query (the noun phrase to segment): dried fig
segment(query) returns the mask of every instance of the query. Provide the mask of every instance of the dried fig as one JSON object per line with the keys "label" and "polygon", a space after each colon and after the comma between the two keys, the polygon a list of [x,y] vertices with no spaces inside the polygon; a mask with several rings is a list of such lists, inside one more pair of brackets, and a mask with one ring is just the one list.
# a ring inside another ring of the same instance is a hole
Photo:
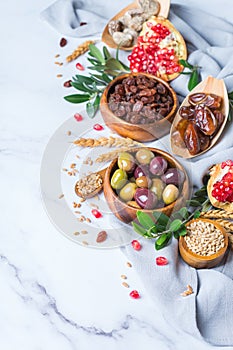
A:
{"label": "dried fig", "polygon": [[191,155],[196,155],[200,152],[201,148],[200,141],[198,135],[197,127],[191,122],[189,122],[187,127],[185,131],[184,137],[184,141],[186,146],[188,150]]}

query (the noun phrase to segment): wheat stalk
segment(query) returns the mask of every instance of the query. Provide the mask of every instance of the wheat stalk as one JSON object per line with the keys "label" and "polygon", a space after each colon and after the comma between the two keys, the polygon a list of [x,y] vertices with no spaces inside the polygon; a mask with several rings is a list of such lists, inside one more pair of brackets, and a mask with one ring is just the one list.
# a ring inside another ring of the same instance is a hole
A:
{"label": "wheat stalk", "polygon": [[133,140],[129,138],[116,138],[111,136],[109,137],[102,137],[98,139],[88,138],[81,138],[73,142],[76,146],[83,147],[88,147],[92,148],[97,147],[126,147],[128,148],[140,145],[142,145],[142,144]]}
{"label": "wheat stalk", "polygon": [[87,41],[86,41],[78,46],[72,53],[72,54],[66,57],[66,61],[69,62],[73,61],[74,60],[78,57],[80,56],[89,50],[89,46],[90,44],[94,44],[95,42],[96,41],[89,40]]}
{"label": "wheat stalk", "polygon": [[222,219],[233,219],[233,213],[227,212],[224,210],[211,210],[207,212],[202,212],[200,215],[200,217],[205,218]]}

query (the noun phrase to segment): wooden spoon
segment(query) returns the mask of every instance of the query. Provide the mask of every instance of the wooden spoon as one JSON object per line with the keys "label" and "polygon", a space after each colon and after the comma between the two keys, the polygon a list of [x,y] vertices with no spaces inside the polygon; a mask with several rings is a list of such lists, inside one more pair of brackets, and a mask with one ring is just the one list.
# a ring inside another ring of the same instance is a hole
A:
{"label": "wooden spoon", "polygon": [[[141,8],[137,0],[136,1],[132,3],[123,9],[118,13],[109,21],[104,30],[102,34],[102,40],[108,47],[117,49],[118,45],[113,41],[113,39],[108,30],[108,24],[113,20],[117,20],[121,17],[129,10],[135,9],[139,9]],[[160,6],[159,13],[156,15],[162,17],[167,18],[169,13],[170,7],[170,0],[156,0],[159,2]],[[121,50],[129,51],[133,49],[133,46],[129,47],[120,47]]]}
{"label": "wooden spoon", "polygon": [[178,135],[177,128],[176,128],[178,124],[182,119],[179,113],[179,109],[174,119],[172,126],[171,125],[170,138],[171,148],[173,153],[179,156],[187,159],[195,157],[200,155],[206,152],[213,147],[220,137],[222,133],[227,122],[229,110],[229,104],[227,90],[225,84],[223,80],[219,80],[209,75],[205,80],[200,83],[192,90],[190,94],[187,95],[180,107],[189,105],[188,100],[189,95],[200,92],[211,93],[219,96],[223,98],[222,104],[221,111],[225,117],[223,122],[221,126],[216,135],[212,139],[208,148],[195,155],[191,155],[182,140],[180,140],[181,142],[177,139]]}
{"label": "wooden spoon", "polygon": [[103,189],[104,179],[107,168],[106,168],[99,171],[86,176],[82,178],[82,180],[85,179],[87,183],[88,184],[90,177],[95,174],[100,176],[102,179],[102,183],[98,186],[91,192],[84,195],[85,194],[80,193],[78,184],[80,180],[77,181],[75,185],[75,192],[78,196],[87,199],[85,198],[89,198],[93,197]]}

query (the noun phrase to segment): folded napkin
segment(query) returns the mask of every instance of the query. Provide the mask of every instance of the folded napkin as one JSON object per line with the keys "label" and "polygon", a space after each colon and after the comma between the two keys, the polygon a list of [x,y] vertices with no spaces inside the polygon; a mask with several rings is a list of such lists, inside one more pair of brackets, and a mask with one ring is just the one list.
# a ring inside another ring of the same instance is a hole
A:
{"label": "folded napkin", "polygon": [[[173,240],[170,245],[159,252],[155,252],[152,241],[143,240],[143,250],[136,252],[129,246],[122,249],[134,265],[142,279],[148,292],[161,310],[167,322],[196,337],[208,341],[214,345],[233,346],[233,256],[232,251],[228,251],[222,264],[216,268],[209,270],[197,270],[190,267],[181,260],[178,253],[177,241]],[[190,63],[202,66],[201,75],[202,80],[209,75],[224,79],[229,91],[233,91],[233,18],[231,22],[221,17],[222,7],[227,8],[231,11],[233,1],[215,2],[214,11],[219,17],[210,14],[208,10],[212,6],[213,0],[195,0],[195,7],[172,3],[169,18],[182,34],[188,46]],[[101,33],[105,25],[110,18],[128,3],[122,0],[106,5],[105,0],[88,0],[84,2],[77,0],[59,0],[42,12],[42,17],[61,33],[70,36],[81,37]],[[201,186],[201,178],[207,168],[213,164],[233,157],[233,123],[228,124],[221,141],[213,148],[202,156],[189,160],[179,159],[187,170],[190,178],[195,186]],[[188,76],[182,75],[170,84],[180,96],[185,96],[188,92],[187,88]],[[169,137],[167,136],[151,144],[154,146],[171,152],[169,144]],[[167,266],[159,267],[155,265],[155,257],[161,255],[166,256],[170,262]],[[180,296],[189,283],[192,287],[195,293],[185,298]],[[82,21],[88,24],[80,27]],[[176,0],[180,2],[184,0]]]}

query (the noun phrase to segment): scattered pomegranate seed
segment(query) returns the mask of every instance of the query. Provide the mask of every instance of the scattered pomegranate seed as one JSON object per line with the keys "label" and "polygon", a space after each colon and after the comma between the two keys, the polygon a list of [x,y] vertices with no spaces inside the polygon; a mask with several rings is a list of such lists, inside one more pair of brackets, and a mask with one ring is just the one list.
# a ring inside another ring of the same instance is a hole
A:
{"label": "scattered pomegranate seed", "polygon": [[134,239],[131,243],[132,246],[134,250],[139,251],[141,249],[141,245],[139,241],[135,240]]}
{"label": "scattered pomegranate seed", "polygon": [[102,214],[96,209],[94,209],[90,212],[94,215],[92,216],[95,216],[95,218],[101,218],[102,216]]}
{"label": "scattered pomegranate seed", "polygon": [[93,127],[95,130],[100,131],[104,129],[102,125],[99,124],[95,124]]}
{"label": "scattered pomegranate seed", "polygon": [[168,264],[168,262],[167,258],[160,256],[161,257],[157,257],[156,260],[156,264],[159,266],[163,266]]}
{"label": "scattered pomegranate seed", "polygon": [[77,113],[73,115],[75,116],[74,117],[77,122],[79,122],[83,120],[83,118],[81,114]]}
{"label": "scattered pomegranate seed", "polygon": [[60,47],[62,47],[66,46],[67,42],[68,41],[64,38],[61,38],[60,43]]}
{"label": "scattered pomegranate seed", "polygon": [[77,63],[76,66],[77,69],[82,71],[86,69],[84,67],[81,63]]}
{"label": "scattered pomegranate seed", "polygon": [[73,81],[69,80],[65,82],[64,82],[63,86],[68,88],[72,86],[71,83]]}
{"label": "scattered pomegranate seed", "polygon": [[134,291],[131,291],[129,295],[130,295],[131,298],[135,299],[139,299],[140,297],[140,295],[138,291],[136,290],[132,290]]}
{"label": "scattered pomegranate seed", "polygon": [[80,22],[80,26],[83,26],[88,24],[85,22]]}

